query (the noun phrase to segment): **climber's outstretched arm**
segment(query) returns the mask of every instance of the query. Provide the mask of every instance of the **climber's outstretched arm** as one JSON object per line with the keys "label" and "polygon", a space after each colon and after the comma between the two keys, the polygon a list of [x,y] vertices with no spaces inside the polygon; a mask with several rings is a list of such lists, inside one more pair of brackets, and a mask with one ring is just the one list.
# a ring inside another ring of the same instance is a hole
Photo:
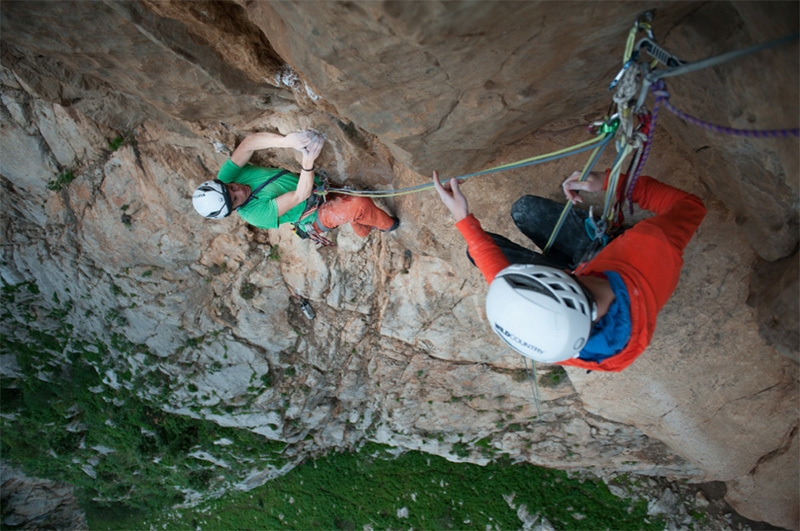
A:
{"label": "climber's outstretched arm", "polygon": [[497,273],[509,265],[508,261],[492,238],[483,230],[478,220],[470,214],[467,199],[460,191],[457,179],[452,179],[443,185],[439,182],[438,172],[434,171],[433,176],[434,185],[442,201],[452,213],[457,222],[456,227],[465,239],[468,246],[468,252],[488,283],[492,282]]}
{"label": "climber's outstretched arm", "polygon": [[252,133],[246,136],[244,140],[238,145],[231,156],[231,159],[237,166],[242,167],[247,164],[255,151],[263,149],[283,147],[288,148],[292,148],[301,152],[305,148],[319,135],[312,131],[303,131],[283,135],[266,132]]}
{"label": "climber's outstretched arm", "polygon": [[451,212],[457,222],[469,215],[469,209],[467,199],[461,192],[459,188],[458,180],[454,178],[449,181],[442,184],[439,180],[438,172],[434,170],[433,175],[433,179],[434,185],[442,201]]}

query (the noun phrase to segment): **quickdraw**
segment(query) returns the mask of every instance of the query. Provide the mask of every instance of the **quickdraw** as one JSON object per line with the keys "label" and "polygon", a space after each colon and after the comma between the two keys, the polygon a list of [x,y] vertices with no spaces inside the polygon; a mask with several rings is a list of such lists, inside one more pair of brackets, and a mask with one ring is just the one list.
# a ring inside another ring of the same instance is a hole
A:
{"label": "quickdraw", "polygon": [[[619,121],[615,139],[618,156],[610,171],[602,216],[591,224],[595,232],[595,239],[601,239],[606,242],[620,231],[624,221],[623,208],[626,198],[630,203],[630,193],[643,163],[647,159],[644,155],[652,138],[651,132],[652,116],[644,104],[650,83],[648,76],[654,66],[659,62],[667,66],[678,66],[685,63],[666,51],[657,44],[650,23],[653,19],[654,9],[643,13],[638,16],[629,32],[621,70],[609,85],[609,91],[616,89],[612,99],[612,106],[615,111],[611,116]],[[632,154],[632,159],[627,171],[622,173],[624,162]],[[643,30],[647,34],[636,43],[636,35]],[[645,60],[642,55],[643,51],[650,55],[652,61]]]}
{"label": "quickdraw", "polygon": [[331,240],[326,237],[319,231],[314,223],[307,223],[301,224],[300,222],[296,222],[293,226],[293,231],[300,239],[309,239],[321,246],[334,246],[335,244]]}
{"label": "quickdraw", "polygon": [[[630,166],[626,175],[621,172],[627,158],[633,153],[631,167],[638,168],[649,139],[651,116],[644,106],[638,104],[645,76],[640,57],[640,48],[654,49],[654,38],[650,24],[654,11],[647,11],[638,17],[629,33],[622,68],[609,85],[609,91],[616,89],[612,99],[613,114],[604,120],[590,124],[589,131],[599,131],[615,139],[617,155],[610,171],[602,215],[596,220],[592,208],[586,223],[587,231],[593,242],[582,262],[588,261],[620,230],[624,219],[622,206],[626,197],[626,189],[631,171]],[[567,202],[549,240],[541,251],[546,254],[554,243],[572,206],[572,202]],[[581,174],[580,181],[587,179],[602,150],[592,156]],[[648,36],[635,45],[635,38],[639,31],[646,31]]]}

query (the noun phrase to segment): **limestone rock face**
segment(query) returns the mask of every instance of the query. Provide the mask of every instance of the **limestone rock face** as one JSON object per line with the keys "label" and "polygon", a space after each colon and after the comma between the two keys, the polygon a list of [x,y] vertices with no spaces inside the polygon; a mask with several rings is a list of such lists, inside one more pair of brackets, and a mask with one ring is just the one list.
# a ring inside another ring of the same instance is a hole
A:
{"label": "limestone rock face", "polygon": [[800,258],[796,253],[791,257],[774,262],[758,261],[754,267],[750,282],[750,296],[746,302],[757,310],[760,334],[783,355],[799,363],[797,346],[800,341],[800,321],[787,322],[786,319],[791,319],[798,314],[797,282],[800,275]]}
{"label": "limestone rock face", "polygon": [[[168,399],[142,389],[142,396],[170,411],[203,417],[290,443],[296,454],[375,441],[479,463],[500,451],[517,460],[558,468],[625,471],[688,481],[726,481],[729,503],[748,518],[797,529],[797,356],[797,248],[798,152],[796,139],[733,139],[696,129],[662,110],[646,173],[702,197],[710,212],[687,251],[680,285],[661,315],[652,345],[628,370],[612,375],[537,365],[541,401],[538,412],[523,361],[491,334],[483,313],[486,283],[465,257],[463,242],[434,192],[383,198],[380,205],[403,219],[399,231],[358,239],[347,226],[335,232],[336,247],[320,248],[288,230],[261,231],[245,225],[236,215],[214,222],[195,215],[190,200],[195,185],[212,177],[244,134],[261,129],[284,133],[313,127],[328,136],[320,162],[334,184],[392,190],[426,182],[434,168],[447,177],[546,153],[587,140],[586,124],[602,116],[609,104],[608,83],[618,71],[628,30],[642,7],[637,3],[374,2],[106,2],[4,2],[0,15],[0,173],[3,183],[1,276],[8,285],[35,280],[44,300],[72,301],[68,320],[78,334],[111,342],[112,333],[149,348],[156,362],[115,350],[102,369],[117,374],[157,371],[171,378]],[[797,127],[799,121],[797,43],[669,81],[672,103],[709,121],[745,128]],[[695,60],[797,31],[797,4],[686,3],[656,3],[655,36],[681,59]],[[464,186],[472,210],[486,228],[528,245],[511,221],[507,209],[523,193],[561,198],[560,181],[586,162],[582,156],[470,180]],[[290,150],[268,150],[253,161],[297,170],[299,162]],[[304,317],[296,295],[309,299],[317,318]],[[248,489],[271,476],[267,472],[252,477]]]}
{"label": "limestone rock face", "polygon": [[799,517],[798,513],[797,494],[796,490],[786,489],[773,478],[800,473],[797,457],[799,451],[797,438],[795,433],[789,433],[785,439],[783,445],[776,449],[772,456],[747,474],[730,482],[727,498],[739,511],[755,514],[763,514],[760,508],[769,506],[773,508],[770,512],[772,522],[776,524],[790,529],[795,527]]}
{"label": "limestone rock face", "polygon": [[3,526],[10,529],[56,529],[89,530],[85,515],[81,509],[70,485],[58,482],[31,478],[3,462],[0,466],[0,486],[2,486],[0,498],[3,507],[2,522]]}
{"label": "limestone rock face", "polygon": [[[798,219],[797,195],[800,184],[796,141],[774,141],[718,134],[695,127],[668,113],[664,125],[683,139],[689,149],[687,155],[706,183],[734,214],[749,243],[762,258],[772,262],[797,252]],[[796,127],[800,104],[795,96],[798,87],[797,64],[798,45],[796,40],[790,45],[747,56],[726,65],[667,80],[673,94],[670,102],[688,113],[706,121],[743,129],[770,129]],[[769,41],[797,32],[798,4],[770,3],[768,10],[751,3],[733,2],[699,10],[676,28],[668,40],[681,57],[690,57],[697,47],[711,56]],[[742,31],[733,31],[707,22],[712,18],[729,20]],[[740,41],[744,33],[747,40]]]}

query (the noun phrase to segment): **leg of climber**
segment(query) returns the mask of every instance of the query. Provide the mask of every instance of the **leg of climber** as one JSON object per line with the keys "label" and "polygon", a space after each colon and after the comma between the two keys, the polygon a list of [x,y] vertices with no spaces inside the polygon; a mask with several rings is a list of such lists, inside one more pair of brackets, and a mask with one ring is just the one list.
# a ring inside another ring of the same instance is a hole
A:
{"label": "leg of climber", "polygon": [[[545,247],[564,208],[564,204],[542,197],[528,195],[522,197],[514,203],[511,209],[511,216],[519,230],[529,238],[541,249]],[[565,268],[573,268],[577,266],[592,242],[585,227],[585,221],[588,216],[588,212],[582,209],[572,208],[564,222],[555,241],[548,252],[548,256],[558,262],[563,263]]]}
{"label": "leg of climber", "polygon": [[[558,260],[551,256],[545,256],[540,253],[519,245],[505,237],[496,233],[486,232],[499,248],[510,264],[533,264],[544,265],[561,269],[570,269],[570,264]],[[474,262],[468,251],[467,256],[474,266]]]}
{"label": "leg of climber", "polygon": [[327,229],[335,228],[346,223],[350,223],[355,233],[361,237],[366,237],[373,228],[388,232],[396,229],[399,224],[399,220],[390,216],[374,204],[370,198],[335,194],[331,194],[325,202],[319,207],[317,216],[318,223]]}

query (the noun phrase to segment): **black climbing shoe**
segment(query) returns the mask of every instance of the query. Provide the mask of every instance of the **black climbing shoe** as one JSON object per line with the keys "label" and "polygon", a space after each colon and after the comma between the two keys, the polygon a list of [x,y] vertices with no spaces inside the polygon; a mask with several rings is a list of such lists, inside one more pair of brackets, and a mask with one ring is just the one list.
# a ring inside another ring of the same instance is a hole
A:
{"label": "black climbing shoe", "polygon": [[381,232],[392,232],[398,228],[400,224],[400,222],[399,218],[395,217],[393,217],[394,222],[390,228],[383,231]]}

